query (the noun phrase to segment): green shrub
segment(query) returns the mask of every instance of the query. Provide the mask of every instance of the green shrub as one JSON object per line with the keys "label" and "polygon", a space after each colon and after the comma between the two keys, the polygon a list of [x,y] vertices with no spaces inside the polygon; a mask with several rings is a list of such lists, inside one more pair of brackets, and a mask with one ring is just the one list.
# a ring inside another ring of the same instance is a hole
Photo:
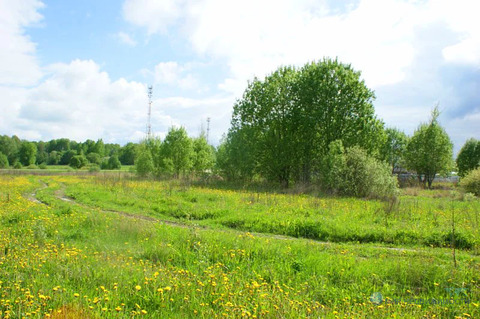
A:
{"label": "green shrub", "polygon": [[38,167],[41,169],[47,169],[47,164],[45,163],[41,163]]}
{"label": "green shrub", "polygon": [[397,195],[398,185],[396,177],[392,176],[390,167],[385,163],[378,160],[368,155],[365,150],[364,150],[356,146],[346,150],[346,163],[344,187],[344,191],[347,195],[351,195],[359,197],[377,198],[386,199]]}
{"label": "green shrub", "polygon": [[23,167],[21,163],[20,162],[16,162],[14,165],[14,168],[17,169],[21,169]]}
{"label": "green shrub", "polygon": [[120,169],[121,167],[121,163],[117,155],[112,155],[108,160],[108,169],[114,170],[115,169]]}
{"label": "green shrub", "polygon": [[135,168],[138,175],[144,177],[149,175],[153,173],[154,169],[153,159],[149,150],[143,150],[139,155],[136,161],[135,162]]}
{"label": "green shrub", "polygon": [[322,161],[321,178],[321,183],[324,189],[333,193],[338,193],[349,196],[386,199],[397,195],[398,187],[398,183],[396,177],[392,176],[390,167],[385,163],[378,160],[368,155],[366,151],[357,146],[352,147],[344,150],[341,141],[333,141],[329,147],[329,152]]}
{"label": "green shrub", "polygon": [[9,164],[7,156],[0,152],[0,169],[3,168],[8,168],[9,166]]}
{"label": "green shrub", "polygon": [[94,152],[90,153],[87,156],[88,161],[91,163],[99,165],[101,164],[102,160],[101,156],[97,153],[92,153]]}
{"label": "green shrub", "polygon": [[465,177],[461,179],[460,183],[460,187],[466,192],[475,194],[476,196],[480,196],[480,168],[478,168],[469,172]]}
{"label": "green shrub", "polygon": [[38,169],[38,166],[34,164],[31,164],[27,166],[27,169]]}
{"label": "green shrub", "polygon": [[88,171],[91,172],[96,172],[100,171],[100,166],[96,164],[91,163],[87,165]]}
{"label": "green shrub", "polygon": [[76,155],[71,158],[70,161],[69,165],[73,168],[77,168],[78,169],[83,167],[87,165],[88,163],[88,162],[87,158],[83,155]]}

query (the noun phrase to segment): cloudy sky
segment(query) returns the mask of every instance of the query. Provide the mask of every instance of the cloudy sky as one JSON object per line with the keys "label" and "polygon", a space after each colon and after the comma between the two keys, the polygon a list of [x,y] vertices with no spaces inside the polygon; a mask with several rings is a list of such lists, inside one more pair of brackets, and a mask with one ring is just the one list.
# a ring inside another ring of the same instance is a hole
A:
{"label": "cloudy sky", "polygon": [[0,0],[0,134],[16,135],[23,139],[38,140],[66,137],[79,141],[102,138],[107,142],[125,143],[131,141],[137,142],[144,136],[147,119],[147,85],[153,84],[152,130],[161,137],[172,125],[184,125],[191,135],[197,135],[210,116],[211,120],[210,142],[216,144],[228,128],[233,104],[254,76],[262,77],[282,65],[300,65],[326,57],[335,57],[361,71],[366,84],[376,92],[375,106],[377,114],[388,126],[397,127],[411,135],[420,122],[426,121],[433,106],[438,102],[442,112],[441,121],[454,142],[456,152],[468,137],[480,137],[480,2],[476,0],[427,0],[417,1],[395,0],[248,0],[236,1],[214,0],[84,0],[80,1],[48,0]]}

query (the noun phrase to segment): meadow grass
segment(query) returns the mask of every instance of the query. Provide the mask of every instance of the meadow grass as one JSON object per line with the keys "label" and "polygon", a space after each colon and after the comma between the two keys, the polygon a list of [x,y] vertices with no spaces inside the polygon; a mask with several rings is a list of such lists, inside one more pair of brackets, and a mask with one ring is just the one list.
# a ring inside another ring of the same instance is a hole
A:
{"label": "meadow grass", "polygon": [[[431,247],[449,247],[454,239],[457,248],[478,250],[480,242],[480,200],[462,201],[455,199],[459,195],[453,190],[441,190],[433,192],[431,196],[400,196],[397,202],[386,202],[354,198],[322,197],[309,195],[287,194],[221,189],[187,185],[170,181],[158,182],[129,180],[110,178],[90,178],[68,179],[62,182],[66,187],[66,193],[79,202],[104,209],[117,210],[142,214],[162,219],[179,220],[200,225],[231,228],[246,231],[277,234],[333,242],[352,242],[363,243],[372,242],[397,245],[421,245]],[[452,232],[452,213],[455,218],[455,233]],[[429,191],[418,191],[424,193]]]}
{"label": "meadow grass", "polygon": [[[33,318],[128,318],[140,316],[156,318],[170,318],[255,317],[259,318],[414,317],[478,317],[480,297],[480,258],[472,247],[457,251],[457,267],[453,266],[450,249],[422,245],[390,248],[381,245],[383,240],[360,244],[352,241],[335,243],[251,233],[228,228],[224,222],[231,215],[241,219],[241,208],[247,220],[263,218],[272,223],[276,220],[295,220],[295,211],[299,220],[316,217],[315,210],[323,211],[323,220],[333,223],[347,223],[353,223],[342,211],[346,210],[362,222],[359,205],[372,214],[384,203],[341,198],[319,198],[303,195],[256,194],[187,186],[176,183],[135,181],[77,177],[0,176],[0,318]],[[448,210],[449,198],[417,198],[416,210],[411,212],[410,221],[427,224],[430,219],[420,216],[429,205]],[[115,209],[135,214],[169,218],[185,224],[175,226],[105,211]],[[458,228],[474,238],[476,229],[464,227],[466,217],[460,213],[461,208],[475,210],[478,204],[457,202],[453,206],[459,210]],[[168,212],[173,207],[179,208],[205,218],[193,218]],[[67,195],[91,207],[58,199],[65,186]],[[384,298],[382,304],[372,303],[370,297],[380,292]],[[377,227],[394,227],[397,217],[389,216],[391,225]],[[44,203],[36,203],[28,199],[33,194]],[[377,225],[373,219],[365,218],[364,224]],[[166,212],[154,208],[164,204]],[[279,211],[272,214],[269,205]],[[438,217],[439,224],[448,222]],[[438,301],[454,301],[446,305]],[[257,231],[270,229],[259,227]]]}

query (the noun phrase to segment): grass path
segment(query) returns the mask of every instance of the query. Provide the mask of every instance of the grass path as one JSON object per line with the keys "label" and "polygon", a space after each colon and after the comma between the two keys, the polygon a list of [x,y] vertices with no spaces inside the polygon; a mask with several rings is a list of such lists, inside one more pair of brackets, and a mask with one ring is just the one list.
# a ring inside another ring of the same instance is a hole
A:
{"label": "grass path", "polygon": [[[60,182],[60,187],[53,192],[56,199],[70,204],[85,208],[96,210],[103,213],[111,213],[138,220],[169,225],[174,227],[187,228],[198,230],[202,229],[227,233],[234,233],[240,235],[245,234],[245,231],[238,230],[233,228],[221,229],[223,228],[213,228],[205,225],[177,222],[169,220],[156,218],[140,214],[116,210],[102,209],[96,206],[80,203],[73,198],[69,197],[65,194],[66,185]],[[263,233],[259,232],[248,232],[257,237],[294,241],[307,241],[307,242],[319,245],[331,245],[336,243],[325,241],[274,234]],[[409,252],[420,253],[424,251],[428,248],[418,249],[401,247],[389,245],[390,246],[382,246],[376,245],[371,247],[371,248],[401,252]],[[37,198],[37,193],[49,187],[49,185],[41,180],[42,186],[36,189],[33,193],[28,195],[27,198],[32,201],[38,203],[46,204]],[[451,248],[441,248],[435,248],[449,252]],[[363,244],[357,244],[359,247]]]}

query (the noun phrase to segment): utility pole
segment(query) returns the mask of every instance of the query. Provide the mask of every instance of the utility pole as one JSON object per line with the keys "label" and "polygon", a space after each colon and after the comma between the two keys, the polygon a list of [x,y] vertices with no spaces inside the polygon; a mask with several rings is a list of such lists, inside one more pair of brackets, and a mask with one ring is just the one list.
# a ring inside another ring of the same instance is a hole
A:
{"label": "utility pole", "polygon": [[149,140],[152,138],[151,127],[151,113],[152,103],[153,87],[150,85],[148,88],[148,97],[149,101],[148,102],[149,106],[148,111],[147,132],[147,140]]}

